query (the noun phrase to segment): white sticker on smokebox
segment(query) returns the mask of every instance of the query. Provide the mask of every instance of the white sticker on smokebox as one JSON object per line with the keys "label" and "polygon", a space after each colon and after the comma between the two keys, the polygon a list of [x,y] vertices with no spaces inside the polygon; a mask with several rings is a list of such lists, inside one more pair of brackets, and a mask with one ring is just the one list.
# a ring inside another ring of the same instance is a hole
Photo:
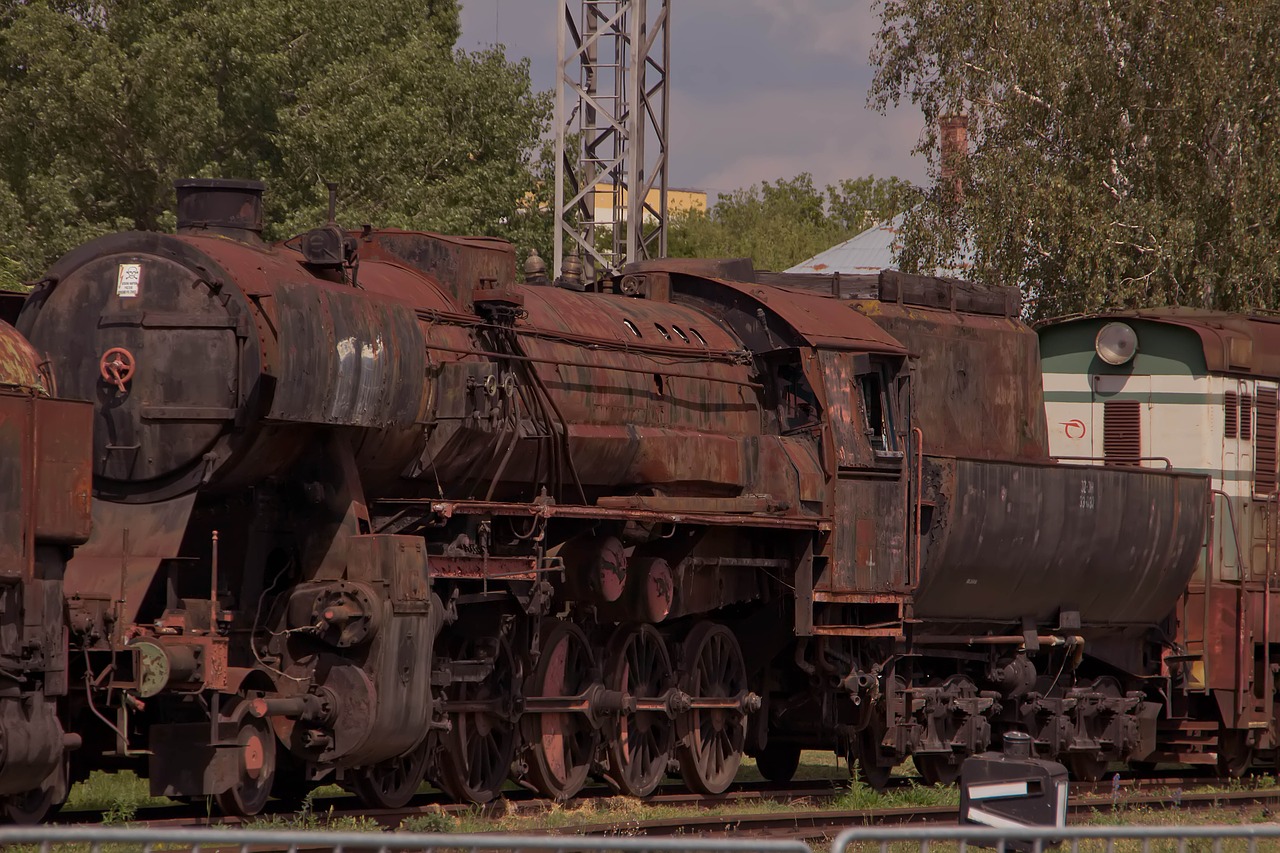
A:
{"label": "white sticker on smokebox", "polygon": [[143,266],[139,263],[123,263],[118,266],[116,293],[118,297],[134,297],[138,296]]}

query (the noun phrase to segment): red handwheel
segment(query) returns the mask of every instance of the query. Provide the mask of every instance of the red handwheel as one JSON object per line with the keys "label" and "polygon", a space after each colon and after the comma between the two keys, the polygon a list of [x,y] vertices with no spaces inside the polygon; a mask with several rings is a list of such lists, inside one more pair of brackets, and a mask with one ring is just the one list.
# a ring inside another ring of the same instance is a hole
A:
{"label": "red handwheel", "polygon": [[105,351],[100,360],[100,373],[102,378],[109,383],[114,384],[123,394],[126,390],[125,383],[131,379],[136,367],[136,359],[130,351],[122,347],[114,347]]}

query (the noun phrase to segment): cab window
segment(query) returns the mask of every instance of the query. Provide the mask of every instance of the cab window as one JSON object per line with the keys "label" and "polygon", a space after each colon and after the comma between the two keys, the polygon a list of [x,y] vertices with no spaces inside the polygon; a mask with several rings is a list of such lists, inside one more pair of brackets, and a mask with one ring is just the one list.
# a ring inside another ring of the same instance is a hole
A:
{"label": "cab window", "polygon": [[898,456],[898,440],[895,427],[893,407],[889,391],[890,381],[885,365],[872,362],[868,371],[858,374],[856,379],[857,389],[862,402],[863,425],[872,449],[879,456]]}

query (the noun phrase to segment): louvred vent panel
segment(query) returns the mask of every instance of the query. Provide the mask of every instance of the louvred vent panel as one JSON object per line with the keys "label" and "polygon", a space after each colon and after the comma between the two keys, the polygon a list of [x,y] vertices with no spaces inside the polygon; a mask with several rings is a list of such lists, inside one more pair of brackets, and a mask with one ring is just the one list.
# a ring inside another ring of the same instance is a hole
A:
{"label": "louvred vent panel", "polygon": [[1239,419],[1239,437],[1243,440],[1250,440],[1252,437],[1253,413],[1253,399],[1251,395],[1245,394],[1241,396],[1239,410],[1240,414]]}
{"label": "louvred vent panel", "polygon": [[1141,454],[1141,411],[1139,401],[1107,401],[1104,405],[1104,458],[1107,465],[1138,465]]}
{"label": "louvred vent panel", "polygon": [[1277,392],[1273,390],[1259,391],[1256,402],[1257,412],[1256,446],[1254,459],[1255,463],[1255,473],[1254,477],[1255,493],[1262,495],[1271,495],[1277,489]]}
{"label": "louvred vent panel", "polygon": [[1237,437],[1238,429],[1238,394],[1235,392],[1226,392],[1224,399],[1224,413],[1225,417],[1224,428],[1224,434],[1226,439],[1233,439]]}

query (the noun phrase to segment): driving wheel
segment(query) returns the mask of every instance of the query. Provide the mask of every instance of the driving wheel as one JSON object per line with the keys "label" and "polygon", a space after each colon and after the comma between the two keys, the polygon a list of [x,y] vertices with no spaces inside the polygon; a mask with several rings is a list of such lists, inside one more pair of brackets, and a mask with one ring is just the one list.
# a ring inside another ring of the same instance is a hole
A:
{"label": "driving wheel", "polygon": [[517,668],[507,638],[485,637],[461,640],[455,647],[454,661],[476,661],[491,665],[489,672],[479,682],[456,682],[448,688],[444,707],[453,725],[444,736],[439,763],[440,777],[439,784],[454,800],[485,804],[498,795],[510,771],[518,740],[514,707],[517,684]]}
{"label": "driving wheel", "polygon": [[[563,801],[578,793],[586,782],[599,741],[599,733],[583,709],[578,711],[569,710],[534,712],[527,709],[521,720],[522,733],[529,748],[528,779],[542,795],[554,800]],[[587,692],[596,681],[596,665],[591,645],[582,629],[572,623],[560,621],[544,634],[538,661],[525,685],[526,696],[561,700],[566,705],[575,704],[574,700]]]}
{"label": "driving wheel", "polygon": [[675,740],[675,722],[664,708],[658,709],[663,694],[675,684],[669,654],[663,637],[652,625],[620,626],[610,641],[607,652],[606,687],[636,700],[637,710],[620,712],[608,744],[608,756],[611,776],[623,793],[636,797],[646,797],[656,789],[666,772]]}
{"label": "driving wheel", "polygon": [[745,665],[737,639],[726,626],[710,622],[703,622],[695,626],[682,645],[681,689],[692,698],[693,707],[678,717],[679,753],[682,778],[692,790],[708,795],[721,794],[733,782],[742,759],[746,733],[746,713],[742,704],[748,689]]}

